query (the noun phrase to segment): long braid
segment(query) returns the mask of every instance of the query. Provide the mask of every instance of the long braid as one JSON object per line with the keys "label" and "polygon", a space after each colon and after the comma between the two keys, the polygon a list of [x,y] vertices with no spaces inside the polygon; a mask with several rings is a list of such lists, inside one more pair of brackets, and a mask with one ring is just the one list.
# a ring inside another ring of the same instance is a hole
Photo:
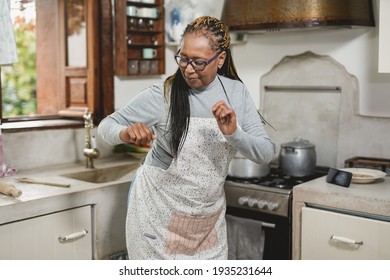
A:
{"label": "long braid", "polygon": [[[164,83],[164,94],[169,106],[169,128],[171,135],[171,143],[173,155],[176,156],[184,143],[188,130],[190,118],[189,91],[189,87],[185,81],[179,68],[176,73],[166,79]],[[227,26],[222,22],[215,18],[207,16],[203,16],[194,20],[192,23],[188,24],[183,33],[183,38],[186,34],[193,33],[200,33],[209,40],[211,48],[217,52],[226,52],[226,58],[222,67],[218,70],[218,74],[232,79],[241,81],[238,75],[232,59],[230,48],[230,36]]]}
{"label": "long braid", "polygon": [[171,145],[174,157],[178,152],[184,143],[188,131],[188,127],[190,119],[190,108],[189,101],[188,97],[189,87],[185,81],[179,69],[178,69],[175,74],[169,77],[165,80],[164,87],[164,94],[167,101],[169,105],[169,124],[171,136]]}

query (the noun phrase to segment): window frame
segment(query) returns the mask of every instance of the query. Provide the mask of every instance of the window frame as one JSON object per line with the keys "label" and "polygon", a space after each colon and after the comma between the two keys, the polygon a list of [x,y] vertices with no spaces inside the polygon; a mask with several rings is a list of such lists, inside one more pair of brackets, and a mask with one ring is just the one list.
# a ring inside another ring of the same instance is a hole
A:
{"label": "window frame", "polygon": [[[111,0],[102,0],[97,3],[93,0],[85,0],[86,6],[87,36],[87,67],[83,69],[79,67],[69,67],[65,66],[66,59],[65,0],[36,0],[37,12],[37,27],[45,32],[37,32],[37,43],[40,47],[37,51],[37,96],[38,114],[45,114],[29,117],[1,118],[2,130],[11,131],[38,129],[78,127],[83,126],[82,117],[87,109],[93,113],[95,123],[99,122],[107,115],[114,111],[114,98],[113,35],[113,20]],[[75,85],[72,89],[72,79],[76,79]],[[2,110],[0,106],[0,112],[2,117]],[[3,98],[0,94],[0,102]],[[81,85],[76,82],[82,81]]]}

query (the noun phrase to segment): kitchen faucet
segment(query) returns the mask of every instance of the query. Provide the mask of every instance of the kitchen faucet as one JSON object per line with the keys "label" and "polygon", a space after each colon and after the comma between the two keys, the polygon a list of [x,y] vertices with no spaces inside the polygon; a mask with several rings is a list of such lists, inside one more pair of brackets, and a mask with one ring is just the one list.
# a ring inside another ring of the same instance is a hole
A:
{"label": "kitchen faucet", "polygon": [[93,169],[94,167],[94,163],[93,159],[99,157],[101,152],[97,149],[95,137],[91,137],[91,130],[93,127],[93,120],[92,113],[87,109],[83,117],[84,118],[85,130],[85,147],[83,151],[83,152],[86,157],[86,168],[90,168]]}

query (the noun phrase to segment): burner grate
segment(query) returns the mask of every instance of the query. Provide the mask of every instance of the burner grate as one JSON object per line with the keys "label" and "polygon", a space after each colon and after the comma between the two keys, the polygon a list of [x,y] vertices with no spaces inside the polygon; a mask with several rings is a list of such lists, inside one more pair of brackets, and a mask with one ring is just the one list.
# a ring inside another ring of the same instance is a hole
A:
{"label": "burner grate", "polygon": [[324,176],[328,173],[329,168],[325,167],[316,167],[315,171],[311,175],[303,177],[296,177],[285,175],[280,169],[276,168],[271,168],[270,174],[264,177],[260,178],[241,178],[227,176],[227,180],[232,181],[237,183],[248,184],[253,184],[270,187],[284,189],[292,189],[296,185]]}

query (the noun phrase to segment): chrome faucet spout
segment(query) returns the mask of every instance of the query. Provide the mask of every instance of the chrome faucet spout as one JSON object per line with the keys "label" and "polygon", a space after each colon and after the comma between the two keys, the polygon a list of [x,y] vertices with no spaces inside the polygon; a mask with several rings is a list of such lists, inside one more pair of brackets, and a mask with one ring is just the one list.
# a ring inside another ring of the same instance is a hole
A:
{"label": "chrome faucet spout", "polygon": [[86,158],[86,168],[90,168],[93,169],[94,167],[94,159],[99,157],[101,152],[97,149],[95,139],[94,137],[91,137],[91,130],[93,127],[93,120],[92,113],[87,110],[86,111],[83,117],[84,118],[85,132],[85,146],[83,152]]}

